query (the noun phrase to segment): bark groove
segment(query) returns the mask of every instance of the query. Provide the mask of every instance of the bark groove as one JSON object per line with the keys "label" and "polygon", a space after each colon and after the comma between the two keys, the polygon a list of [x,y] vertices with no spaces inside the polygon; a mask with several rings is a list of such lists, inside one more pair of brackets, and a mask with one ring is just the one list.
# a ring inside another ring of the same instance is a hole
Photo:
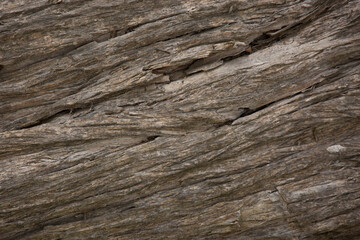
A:
{"label": "bark groove", "polygon": [[268,0],[256,1],[234,0],[150,0],[146,1],[74,0],[2,0],[0,4],[0,127],[0,239],[305,239],[357,239],[360,234],[360,3],[356,0]]}

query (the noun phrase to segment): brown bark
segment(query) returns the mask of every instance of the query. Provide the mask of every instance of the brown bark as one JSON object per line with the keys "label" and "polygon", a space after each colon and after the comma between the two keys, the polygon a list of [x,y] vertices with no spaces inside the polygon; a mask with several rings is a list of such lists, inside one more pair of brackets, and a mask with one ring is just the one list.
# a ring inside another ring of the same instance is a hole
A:
{"label": "brown bark", "polygon": [[237,0],[150,0],[146,1],[74,0],[1,0],[0,8],[0,239],[355,239],[360,233],[360,66],[360,4],[358,0],[265,0],[259,1]]}

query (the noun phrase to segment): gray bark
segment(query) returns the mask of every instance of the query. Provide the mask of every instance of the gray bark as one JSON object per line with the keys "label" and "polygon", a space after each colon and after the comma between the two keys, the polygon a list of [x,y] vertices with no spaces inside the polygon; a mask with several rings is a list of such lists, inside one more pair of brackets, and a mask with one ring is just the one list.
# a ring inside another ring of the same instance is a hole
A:
{"label": "gray bark", "polygon": [[1,0],[0,8],[0,239],[356,239],[360,231],[360,2],[356,0],[265,0],[259,1],[237,0],[150,0],[146,1],[74,0]]}

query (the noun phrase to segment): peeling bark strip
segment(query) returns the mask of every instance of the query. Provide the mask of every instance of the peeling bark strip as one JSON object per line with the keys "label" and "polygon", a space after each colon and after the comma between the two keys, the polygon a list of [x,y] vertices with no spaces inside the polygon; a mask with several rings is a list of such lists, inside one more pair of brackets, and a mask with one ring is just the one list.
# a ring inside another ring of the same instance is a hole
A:
{"label": "peeling bark strip", "polygon": [[150,0],[146,1],[74,0],[1,0],[0,8],[0,239],[328,239],[357,239],[360,233],[360,2],[356,0],[265,0],[259,1],[237,0]]}

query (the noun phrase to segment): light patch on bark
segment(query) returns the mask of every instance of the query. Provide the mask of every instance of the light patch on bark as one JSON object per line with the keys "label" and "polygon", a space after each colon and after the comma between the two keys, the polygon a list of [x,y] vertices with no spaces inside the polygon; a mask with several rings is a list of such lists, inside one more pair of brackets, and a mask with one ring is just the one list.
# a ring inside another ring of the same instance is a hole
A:
{"label": "light patch on bark", "polygon": [[340,145],[334,145],[329,147],[328,146],[327,151],[331,153],[336,153],[341,152],[346,150],[346,147],[344,147]]}

